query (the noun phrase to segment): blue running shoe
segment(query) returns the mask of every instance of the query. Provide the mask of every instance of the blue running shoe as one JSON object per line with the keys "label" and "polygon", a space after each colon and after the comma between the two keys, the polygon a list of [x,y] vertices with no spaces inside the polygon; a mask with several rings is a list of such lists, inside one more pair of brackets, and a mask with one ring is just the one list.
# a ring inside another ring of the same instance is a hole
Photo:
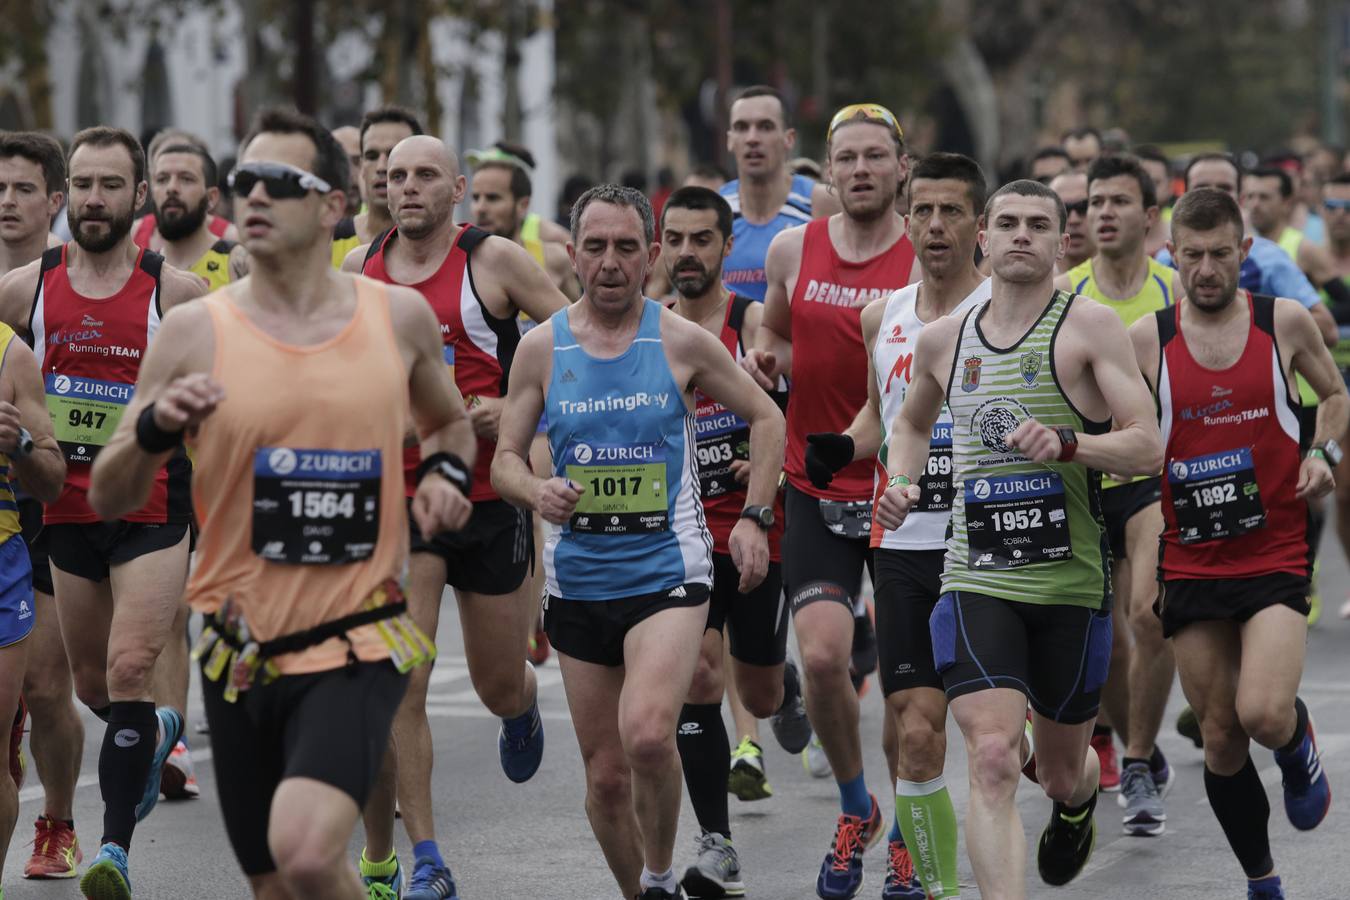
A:
{"label": "blue running shoe", "polygon": [[881,894],[882,900],[926,900],[929,896],[915,870],[912,859],[906,846],[902,841],[889,841],[889,848],[887,873]]}
{"label": "blue running shoe", "polygon": [[1320,824],[1329,810],[1331,799],[1329,783],[1318,754],[1313,722],[1309,720],[1303,742],[1293,754],[1274,753],[1274,757],[1283,774],[1284,803],[1287,815],[1292,825],[1299,830],[1312,830]]}
{"label": "blue running shoe", "polygon": [[126,851],[118,845],[106,842],[101,848],[97,856],[80,880],[80,888],[83,895],[88,900],[131,900],[131,891]]}
{"label": "blue running shoe", "polygon": [[1248,881],[1248,900],[1286,900],[1279,877],[1275,875],[1254,881]]}
{"label": "blue running shoe", "polygon": [[155,752],[142,799],[136,808],[136,818],[138,822],[145,819],[155,807],[160,795],[162,770],[172,751],[182,736],[184,722],[180,713],[171,707],[160,707],[155,711],[159,721],[160,737]]}
{"label": "blue running shoe", "polygon": [[[400,865],[396,855],[388,863],[374,864],[367,862],[363,851],[360,858],[358,870],[367,893],[368,900],[400,900],[403,896],[403,879]],[[392,867],[392,871],[383,871]]]}
{"label": "blue running shoe", "polygon": [[451,872],[447,867],[437,865],[431,857],[420,857],[416,861],[408,892],[404,896],[404,900],[458,900],[456,888]]}
{"label": "blue running shoe", "polygon": [[866,820],[845,814],[839,815],[832,849],[823,860],[816,886],[817,896],[825,900],[849,900],[857,895],[863,883],[863,853],[880,839],[884,832],[884,822],[877,802],[873,796],[871,813]]}
{"label": "blue running shoe", "polygon": [[544,735],[537,699],[526,713],[511,719],[503,719],[499,737],[499,751],[502,770],[513,783],[524,783],[534,775],[541,763],[544,747]]}

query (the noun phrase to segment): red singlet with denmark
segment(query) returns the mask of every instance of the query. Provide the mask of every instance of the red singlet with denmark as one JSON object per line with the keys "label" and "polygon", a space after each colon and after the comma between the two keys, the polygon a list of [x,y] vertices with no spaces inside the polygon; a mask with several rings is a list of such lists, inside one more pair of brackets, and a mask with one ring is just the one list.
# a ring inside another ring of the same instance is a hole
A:
{"label": "red singlet with denmark", "polygon": [[[735,460],[749,460],[749,423],[703,392],[695,390],[696,409],[695,432],[700,491],[708,529],[714,539],[714,552],[730,555],[729,536],[746,504],[746,487],[734,478],[731,463]],[[738,363],[745,354],[741,333],[746,309],[757,300],[734,295],[730,297],[719,338]],[[780,547],[784,524],[783,496],[780,491],[775,502],[775,522],[768,534],[771,561],[781,561]]]}
{"label": "red singlet with denmark", "polygon": [[867,352],[861,335],[861,310],[870,300],[887,295],[908,283],[915,256],[909,237],[903,234],[891,247],[866,261],[852,262],[842,259],[834,248],[828,230],[829,219],[816,219],[805,226],[800,265],[790,305],[792,340],[792,380],[787,413],[786,475],[793,487],[808,495],[831,500],[871,500],[874,464],[871,460],[858,460],[837,473],[828,489],[814,488],[806,474],[804,460],[807,434],[819,432],[844,432],[868,398]]}
{"label": "red singlet with denmark", "polygon": [[[81,296],[71,285],[67,272],[66,244],[45,252],[29,321],[34,351],[43,374],[47,406],[68,467],[66,481],[58,501],[45,507],[45,523],[93,523],[101,520],[86,502],[91,465],[99,450],[108,443],[133,393],[144,352],[160,325],[160,279],[163,257],[142,249],[130,277],[116,294],[98,299]],[[159,472],[146,506],[122,518],[129,522],[166,524],[191,521],[190,465],[180,449]]]}
{"label": "red singlet with denmark", "polygon": [[1307,504],[1294,496],[1301,464],[1299,407],[1296,394],[1290,391],[1274,337],[1274,300],[1268,296],[1247,295],[1250,319],[1245,348],[1236,363],[1224,370],[1206,369],[1194,359],[1180,330],[1181,305],[1157,312],[1161,351],[1157,391],[1165,446],[1162,508],[1165,520],[1160,568],[1164,579],[1215,579],[1252,577],[1278,573],[1308,575],[1310,564],[1307,536]]}
{"label": "red singlet with denmark", "polygon": [[[477,294],[473,282],[471,256],[474,249],[490,235],[472,224],[460,227],[441,266],[434,275],[419,283],[406,285],[419,291],[428,301],[439,320],[446,362],[454,366],[454,379],[468,406],[472,407],[477,397],[500,398],[506,395],[508,373],[520,339],[520,331],[515,317],[498,319],[490,313]],[[474,501],[499,499],[490,482],[490,469],[496,445],[494,441],[480,436],[469,499]],[[384,254],[398,235],[396,228],[377,238],[363,266],[363,274],[382,282],[400,284],[388,274]],[[407,496],[412,497],[416,486],[414,472],[421,459],[418,447],[405,449],[405,475],[407,479]]]}

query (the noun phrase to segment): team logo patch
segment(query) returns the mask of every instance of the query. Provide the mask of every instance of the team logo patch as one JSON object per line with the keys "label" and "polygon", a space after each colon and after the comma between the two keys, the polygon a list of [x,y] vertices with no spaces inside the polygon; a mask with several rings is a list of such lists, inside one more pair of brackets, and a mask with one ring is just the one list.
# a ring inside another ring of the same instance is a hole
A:
{"label": "team logo patch", "polygon": [[219,263],[215,261],[208,261],[206,265],[206,269],[210,272],[214,272],[219,270]]}
{"label": "team logo patch", "polygon": [[985,447],[996,453],[1010,453],[1014,449],[1006,443],[1006,438],[1018,427],[1019,421],[1017,415],[1010,409],[1003,407],[994,407],[987,410],[980,419],[979,425],[981,440]]}
{"label": "team logo patch", "polygon": [[1171,471],[1174,477],[1178,480],[1185,480],[1189,472],[1187,464],[1183,461],[1178,460],[1171,463]]}
{"label": "team logo patch", "polygon": [[982,361],[981,357],[968,357],[964,362],[964,368],[961,388],[963,392],[972,392],[979,386]]}
{"label": "team logo patch", "polygon": [[1035,386],[1037,377],[1041,368],[1042,360],[1042,352],[1032,350],[1022,354],[1020,360],[1020,373],[1025,383],[1029,386]]}

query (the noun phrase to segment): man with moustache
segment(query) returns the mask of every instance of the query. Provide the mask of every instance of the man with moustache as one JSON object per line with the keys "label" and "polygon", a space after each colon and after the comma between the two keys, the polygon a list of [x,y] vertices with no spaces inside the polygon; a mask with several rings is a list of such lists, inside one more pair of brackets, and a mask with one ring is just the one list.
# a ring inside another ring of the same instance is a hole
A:
{"label": "man with moustache", "polygon": [[247,274],[247,251],[237,242],[217,237],[208,227],[208,211],[214,207],[219,196],[217,166],[210,154],[197,143],[180,142],[163,145],[152,159],[150,167],[151,196],[154,204],[158,231],[163,241],[160,252],[171,266],[191,272],[204,280],[208,290],[215,290]]}
{"label": "man with moustache", "polygon": [[[424,537],[412,534],[408,591],[410,613],[427,634],[436,634],[443,588],[454,587],[471,680],[487,708],[502,719],[498,747],[503,771],[518,784],[532,777],[542,759],[544,736],[533,669],[525,662],[526,643],[537,613],[538,597],[530,594],[528,572],[534,554],[531,515],[506,501],[492,488],[490,473],[508,377],[521,340],[516,317],[522,312],[540,322],[568,304],[522,246],[473,226],[454,224],[453,213],[467,186],[454,155],[441,140],[420,134],[399,141],[381,164],[394,228],[351,254],[343,267],[386,283],[415,287],[438,316],[445,359],[467,404],[479,445],[471,489],[473,513],[462,532]],[[415,670],[394,722],[399,804],[405,827],[414,846],[414,869],[408,898],[419,900],[454,896],[454,883],[436,844],[431,791],[433,748],[425,707],[430,669]],[[367,846],[360,864],[366,881],[402,882],[393,848],[394,792],[383,781],[366,810]],[[415,472],[419,457],[410,451],[404,467]]]}
{"label": "man with moustache", "polygon": [[187,576],[191,509],[188,459],[181,451],[161,461],[146,500],[117,519],[106,519],[89,505],[91,462],[111,438],[129,403],[142,359],[167,310],[204,292],[199,278],[166,265],[158,254],[136,247],[130,236],[132,217],[147,193],[145,159],[136,138],[124,130],[96,126],[75,135],[68,159],[70,194],[68,214],[74,239],[0,279],[0,319],[30,337],[45,377],[48,407],[67,465],[67,482],[58,500],[46,507],[44,518],[63,633],[78,697],[108,724],[99,759],[99,780],[105,807],[102,849],[81,882],[89,897],[117,896],[128,886],[127,853],[136,821],[149,813],[159,798],[160,770],[182,733],[182,712],[168,707],[156,708],[152,698],[153,668],[167,641],[183,639],[172,627]]}
{"label": "man with moustache", "polygon": [[894,204],[909,167],[900,126],[893,113],[877,103],[847,105],[835,114],[826,133],[830,177],[844,211],[783,232],[772,242],[766,262],[769,289],[756,346],[741,363],[765,390],[772,390],[781,376],[793,379],[787,411],[785,585],[803,659],[807,711],[838,784],[841,808],[833,843],[820,868],[816,892],[824,899],[853,897],[862,881],[862,852],[882,837],[884,818],[864,778],[858,720],[859,703],[849,672],[854,633],[854,609],[864,566],[870,564],[872,465],[865,459],[844,467],[825,490],[811,484],[806,460],[820,452],[812,437],[818,433],[843,431],[868,399],[867,365],[860,324],[861,307],[911,282],[917,270],[914,251]]}
{"label": "man with moustache", "polygon": [[1093,256],[1095,248],[1087,222],[1088,198],[1088,186],[1086,172],[1071,170],[1058,175],[1048,184],[1065,206],[1068,216],[1066,228],[1068,239],[1063,257],[1057,263],[1056,274],[1061,274],[1081,264]]}
{"label": "man with moustache", "polygon": [[[159,151],[170,143],[195,145],[201,152],[209,155],[209,149],[202,139],[188,132],[177,129],[166,129],[157,133],[145,148],[146,159],[152,168]],[[160,252],[165,239],[158,228],[158,221],[153,209],[153,200],[150,212],[136,220],[132,227],[133,241],[139,246]],[[218,238],[237,243],[239,238],[238,230],[228,218],[215,214],[218,200],[212,202],[206,218],[207,226],[212,234]]]}

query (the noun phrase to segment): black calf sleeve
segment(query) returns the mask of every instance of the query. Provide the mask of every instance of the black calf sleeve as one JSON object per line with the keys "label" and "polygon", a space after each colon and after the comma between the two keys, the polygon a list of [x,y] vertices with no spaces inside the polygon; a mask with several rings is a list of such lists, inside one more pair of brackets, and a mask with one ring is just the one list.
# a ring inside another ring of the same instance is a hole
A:
{"label": "black calf sleeve", "polygon": [[1232,776],[1220,776],[1206,767],[1204,773],[1206,792],[1213,810],[1239,862],[1248,878],[1258,878],[1269,874],[1273,868],[1268,832],[1269,804],[1265,790],[1252,760],[1249,755],[1242,769]]}

